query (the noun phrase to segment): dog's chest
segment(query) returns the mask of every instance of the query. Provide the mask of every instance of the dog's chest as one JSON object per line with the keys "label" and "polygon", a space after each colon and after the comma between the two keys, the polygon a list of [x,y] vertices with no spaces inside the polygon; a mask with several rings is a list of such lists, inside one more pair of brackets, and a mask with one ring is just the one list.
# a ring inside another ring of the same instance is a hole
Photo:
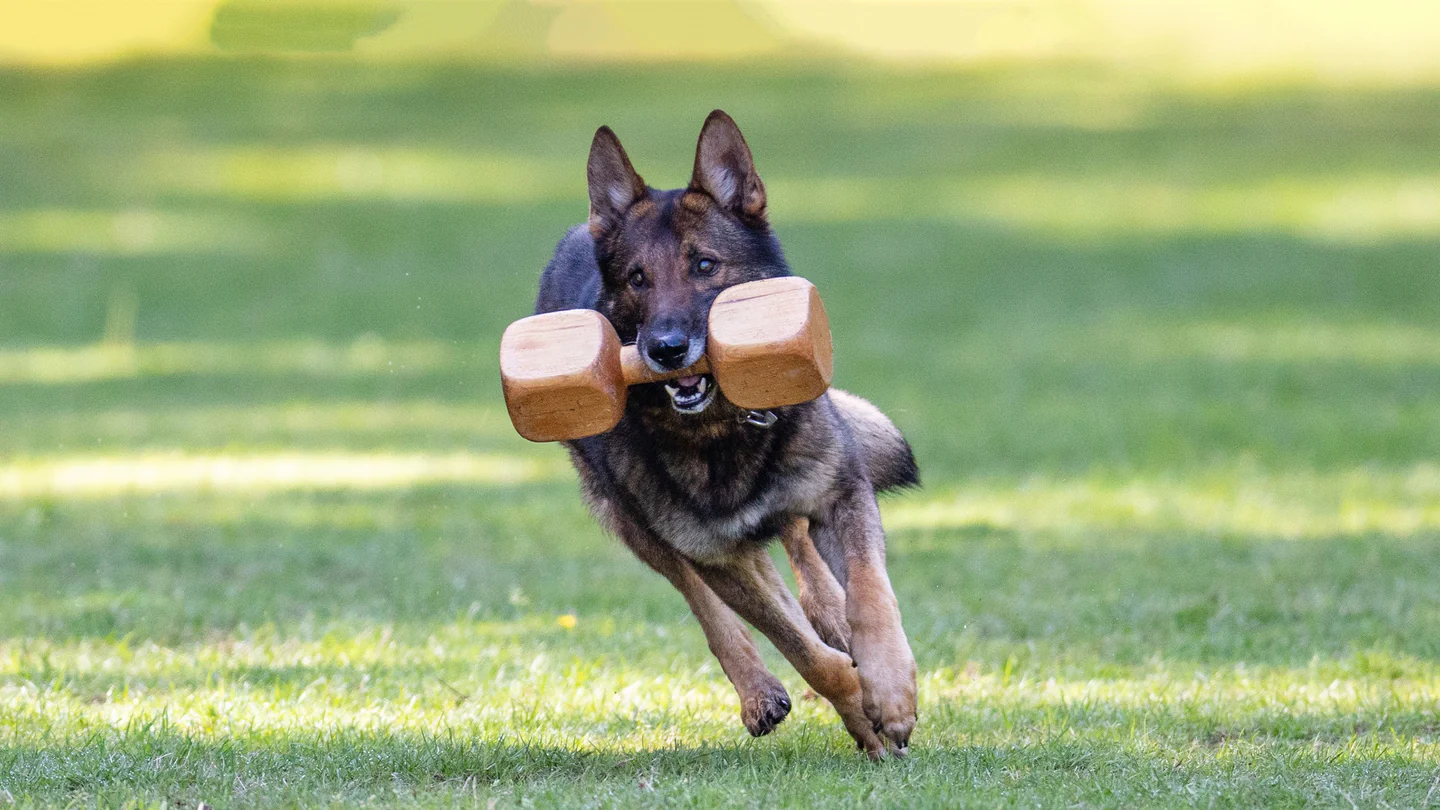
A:
{"label": "dog's chest", "polygon": [[692,559],[703,560],[724,556],[739,544],[775,535],[786,516],[813,513],[829,488],[834,471],[819,458],[797,454],[779,437],[766,437],[774,440],[749,444],[718,444],[697,452],[656,452],[632,465],[628,483],[649,524],[665,541]]}

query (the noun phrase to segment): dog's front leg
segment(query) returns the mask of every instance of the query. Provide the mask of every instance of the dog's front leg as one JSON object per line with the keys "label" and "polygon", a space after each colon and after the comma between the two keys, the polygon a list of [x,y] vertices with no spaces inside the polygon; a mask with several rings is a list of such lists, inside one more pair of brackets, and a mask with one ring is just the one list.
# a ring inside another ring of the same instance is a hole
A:
{"label": "dog's front leg", "polygon": [[899,606],[886,572],[884,535],[873,491],[862,488],[840,499],[821,522],[812,520],[811,532],[818,550],[845,585],[846,616],[851,632],[851,654],[855,661],[864,694],[864,708],[876,731],[887,740],[893,753],[904,755],[916,720],[916,664],[901,622]]}
{"label": "dog's front leg", "polygon": [[806,617],[824,642],[835,649],[848,653],[850,649],[850,629],[847,621],[844,590],[828,566],[818,553],[809,535],[809,522],[805,517],[793,518],[781,533],[781,538],[798,586],[800,604]]}
{"label": "dog's front leg", "polygon": [[645,563],[668,579],[683,595],[701,627],[710,650],[737,691],[741,703],[742,721],[753,737],[770,733],[789,713],[792,704],[783,685],[764,665],[755,642],[742,621],[703,580],[690,562],[672,548],[635,523],[617,518],[615,527],[626,545]]}
{"label": "dog's front leg", "polygon": [[860,681],[850,657],[822,641],[783,581],[766,551],[757,545],[739,550],[726,559],[695,565],[701,576],[728,605],[763,633],[792,664],[811,687],[831,703],[857,745],[873,759],[883,759],[887,750],[865,712]]}

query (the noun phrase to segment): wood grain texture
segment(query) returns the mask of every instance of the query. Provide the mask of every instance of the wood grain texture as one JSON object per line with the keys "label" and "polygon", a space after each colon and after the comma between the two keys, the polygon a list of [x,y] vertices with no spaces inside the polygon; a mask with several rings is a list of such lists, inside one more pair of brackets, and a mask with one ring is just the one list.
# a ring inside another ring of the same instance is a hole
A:
{"label": "wood grain texture", "polygon": [[746,283],[724,290],[711,307],[708,352],[721,391],[732,403],[745,408],[762,409],[802,403],[819,397],[829,386],[833,373],[833,355],[829,323],[817,289],[804,278],[786,277]]}
{"label": "wood grain texture", "polygon": [[511,419],[519,435],[536,442],[564,440],[605,432],[614,426],[623,414],[627,390],[620,364],[620,342],[611,324],[599,313],[589,310],[569,310],[527,317],[510,325],[502,336],[500,352],[502,387]]}

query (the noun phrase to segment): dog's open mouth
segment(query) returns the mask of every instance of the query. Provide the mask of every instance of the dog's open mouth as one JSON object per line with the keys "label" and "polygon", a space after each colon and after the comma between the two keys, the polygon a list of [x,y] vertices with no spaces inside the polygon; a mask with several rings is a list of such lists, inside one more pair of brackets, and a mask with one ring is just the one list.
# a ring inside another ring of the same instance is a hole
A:
{"label": "dog's open mouth", "polygon": [[680,413],[693,414],[703,412],[713,400],[717,388],[711,375],[691,375],[666,382],[665,388],[670,397],[674,409]]}

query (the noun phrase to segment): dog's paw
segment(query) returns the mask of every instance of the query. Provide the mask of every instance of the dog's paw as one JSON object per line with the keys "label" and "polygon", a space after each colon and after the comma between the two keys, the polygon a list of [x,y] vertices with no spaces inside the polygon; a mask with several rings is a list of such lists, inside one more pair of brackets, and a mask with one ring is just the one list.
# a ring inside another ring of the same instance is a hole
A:
{"label": "dog's paw", "polygon": [[850,681],[850,690],[845,694],[838,694],[831,698],[831,702],[839,715],[847,731],[855,742],[858,750],[863,751],[872,761],[879,762],[887,757],[887,747],[885,741],[875,731],[862,706],[863,701],[857,680],[852,673]]}
{"label": "dog's paw", "polygon": [[757,737],[768,734],[787,717],[791,709],[791,700],[783,687],[776,683],[772,688],[742,700],[742,721],[751,735]]}
{"label": "dog's paw", "polygon": [[883,739],[890,754],[901,758],[908,753],[908,743],[916,722],[916,670],[912,659],[906,658],[886,666],[868,666],[862,661],[858,667],[863,696],[863,710],[877,736]]}

